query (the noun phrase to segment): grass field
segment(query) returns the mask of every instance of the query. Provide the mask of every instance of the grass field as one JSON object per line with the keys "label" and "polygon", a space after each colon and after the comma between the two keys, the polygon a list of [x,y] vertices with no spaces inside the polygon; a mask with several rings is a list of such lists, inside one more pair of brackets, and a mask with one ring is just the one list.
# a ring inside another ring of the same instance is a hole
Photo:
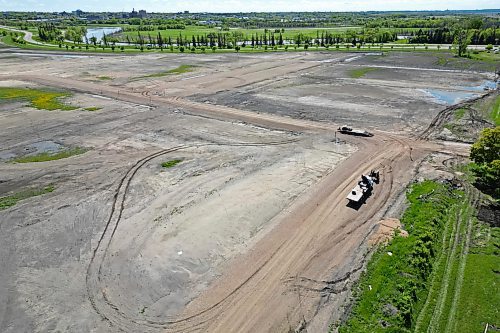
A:
{"label": "grass field", "polygon": [[24,100],[29,102],[30,106],[38,109],[51,110],[73,110],[78,108],[73,106],[71,106],[63,103],[58,99],[70,96],[69,93],[50,91],[46,90],[21,88],[5,87],[0,87],[0,100]]}
{"label": "grass field", "polygon": [[6,209],[15,205],[20,201],[36,196],[38,196],[55,191],[53,186],[48,186],[40,189],[34,189],[17,192],[17,193],[7,196],[0,197],[0,210]]}
{"label": "grass field", "polygon": [[469,332],[483,332],[486,323],[498,325],[500,320],[500,228],[496,227],[492,227],[484,223],[476,222],[473,234],[474,235],[470,252],[467,256],[462,289],[467,292],[461,293],[458,305],[455,327],[456,331]]}
{"label": "grass field", "polygon": [[81,154],[85,153],[88,150],[81,148],[72,148],[74,149],[66,150],[54,153],[50,153],[46,152],[35,155],[25,156],[13,159],[9,162],[16,163],[24,163],[43,162],[62,159]]}
{"label": "grass field", "polygon": [[[165,30],[143,31],[140,32],[141,35],[147,37],[149,33],[153,37],[157,37],[159,32],[163,38],[176,38],[180,35],[191,40],[192,36],[203,36],[212,33],[222,33],[233,34],[231,33],[241,34],[249,39],[250,39],[252,34],[257,35],[263,35],[266,29],[248,29],[232,28],[228,30],[222,30],[216,27],[200,26],[186,26],[186,29],[169,29]],[[319,31],[320,36],[322,32],[339,33],[349,30],[358,31],[362,29],[362,27],[334,27],[332,28],[291,28],[287,29],[282,33],[283,39],[291,39],[300,33],[314,39]],[[138,31],[126,31],[115,35],[122,41],[126,41],[127,34],[131,40],[135,40],[138,35]],[[270,28],[269,31],[274,32],[275,28]],[[275,33],[276,37],[278,37],[280,33]]]}

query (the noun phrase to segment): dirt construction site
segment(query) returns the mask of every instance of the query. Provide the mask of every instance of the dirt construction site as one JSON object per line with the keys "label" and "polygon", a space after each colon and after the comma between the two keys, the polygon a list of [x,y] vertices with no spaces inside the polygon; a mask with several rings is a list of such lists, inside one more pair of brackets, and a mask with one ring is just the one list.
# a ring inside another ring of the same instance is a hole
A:
{"label": "dirt construction site", "polygon": [[[0,87],[32,88],[71,93],[61,100],[76,110],[37,110],[21,99],[0,102],[0,197],[24,189],[54,186],[53,192],[24,200],[0,213],[0,332],[328,332],[330,324],[342,319],[351,298],[351,288],[362,272],[379,221],[399,217],[404,206],[405,189],[415,178],[416,169],[429,154],[468,155],[468,145],[428,139],[444,109],[467,98],[480,98],[494,78],[492,73],[443,67],[431,53],[364,54],[333,52],[238,54],[147,54],[134,56],[37,53],[0,49]],[[363,205],[354,209],[346,204],[346,196],[362,175],[373,169],[380,170],[380,182]],[[12,158],[78,147],[86,152],[59,160],[29,163],[11,163]],[[374,137],[357,137],[335,133],[338,127],[346,124],[372,132]],[[167,168],[160,164],[174,160],[178,164]],[[188,71],[174,73],[180,66],[190,66]]]}

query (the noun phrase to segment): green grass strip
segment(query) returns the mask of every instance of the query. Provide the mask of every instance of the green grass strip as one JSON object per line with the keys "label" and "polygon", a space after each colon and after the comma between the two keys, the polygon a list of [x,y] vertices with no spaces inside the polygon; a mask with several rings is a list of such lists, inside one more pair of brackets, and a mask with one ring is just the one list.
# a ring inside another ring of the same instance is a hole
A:
{"label": "green grass strip", "polygon": [[191,72],[195,66],[189,65],[182,65],[178,67],[177,68],[162,72],[152,74],[144,76],[141,76],[141,78],[149,78],[162,77],[172,75],[177,75],[185,73]]}
{"label": "green grass strip", "polygon": [[55,191],[53,186],[48,186],[40,189],[35,189],[23,191],[7,196],[0,197],[0,210],[6,209],[15,205],[20,201],[26,199]]}
{"label": "green grass strip", "polygon": [[57,92],[44,90],[34,89],[21,88],[5,87],[0,87],[0,100],[25,100],[29,102],[31,106],[38,109],[51,110],[73,110],[78,108],[63,103],[58,99],[70,96],[70,93]]}
{"label": "green grass strip", "polygon": [[182,162],[182,160],[176,159],[174,160],[172,160],[161,163],[161,166],[164,168],[171,168],[175,166],[181,162]]}
{"label": "green grass strip", "polygon": [[25,163],[42,162],[62,159],[81,154],[85,153],[88,150],[81,148],[73,148],[73,149],[61,151],[60,152],[52,153],[46,152],[35,155],[21,157],[12,159],[10,162],[17,163]]}
{"label": "green grass strip", "polygon": [[500,126],[500,96],[497,96],[493,105],[492,110],[490,114],[490,118],[494,123],[496,126]]}
{"label": "green grass strip", "polygon": [[378,69],[376,68],[370,67],[366,67],[364,68],[354,69],[349,71],[349,76],[352,78],[359,78],[363,77],[370,72],[376,71]]}

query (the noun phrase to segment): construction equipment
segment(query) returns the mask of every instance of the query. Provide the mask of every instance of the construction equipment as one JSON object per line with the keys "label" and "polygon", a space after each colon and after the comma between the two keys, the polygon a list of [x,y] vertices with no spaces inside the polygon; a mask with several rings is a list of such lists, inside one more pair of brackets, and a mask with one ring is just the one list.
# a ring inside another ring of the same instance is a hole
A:
{"label": "construction equipment", "polygon": [[373,189],[374,184],[376,183],[378,184],[380,179],[379,170],[372,170],[368,175],[361,175],[361,179],[355,187],[351,191],[348,195],[347,198],[351,204],[359,204],[363,202],[371,193]]}
{"label": "construction equipment", "polygon": [[353,128],[346,125],[339,127],[338,130],[340,133],[345,134],[360,136],[371,137],[373,136],[373,133],[371,133],[365,130],[357,129],[353,129]]}

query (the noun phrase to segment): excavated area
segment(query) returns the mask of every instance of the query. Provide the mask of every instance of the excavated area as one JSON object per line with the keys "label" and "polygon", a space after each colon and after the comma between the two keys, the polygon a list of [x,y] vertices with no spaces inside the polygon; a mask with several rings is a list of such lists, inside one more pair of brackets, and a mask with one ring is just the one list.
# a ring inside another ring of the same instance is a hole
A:
{"label": "excavated area", "polygon": [[[458,97],[482,93],[477,87],[492,79],[488,73],[459,71],[451,68],[437,68],[432,54],[406,57],[341,53],[191,54],[99,55],[60,55],[1,49],[0,87],[47,89],[72,93],[61,101],[77,108],[70,111],[37,110],[21,99],[0,101],[0,197],[53,185],[55,191],[23,200],[0,213],[0,332],[92,331],[97,332],[283,332],[291,330],[327,331],[329,324],[341,318],[352,287],[362,270],[370,246],[369,239],[381,219],[398,218],[405,188],[414,176],[413,170],[430,152],[463,153],[467,148],[413,140],[448,103],[435,97],[429,89],[456,93]],[[346,205],[345,196],[362,174],[373,168],[381,170],[381,180],[365,203],[355,210]],[[14,158],[71,149],[83,148],[85,153],[48,162],[12,163]],[[334,133],[343,122],[374,131],[374,138],[351,137]],[[192,66],[188,72],[177,74],[165,73],[182,65]],[[353,69],[377,68],[358,78],[353,77]],[[162,162],[179,161],[175,166],[161,167]]]}

